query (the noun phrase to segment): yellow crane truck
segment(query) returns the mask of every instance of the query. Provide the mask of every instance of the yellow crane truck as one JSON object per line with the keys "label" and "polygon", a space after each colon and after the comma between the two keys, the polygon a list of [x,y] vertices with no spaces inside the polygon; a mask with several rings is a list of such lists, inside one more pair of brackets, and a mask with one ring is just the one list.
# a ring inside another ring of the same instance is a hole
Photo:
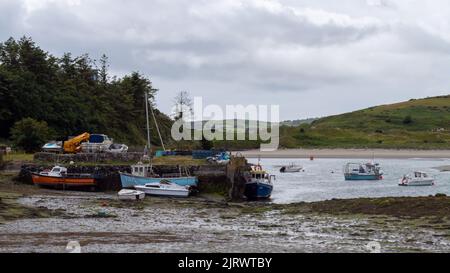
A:
{"label": "yellow crane truck", "polygon": [[90,135],[90,134],[86,132],[84,133],[79,135],[75,137],[63,142],[63,152],[66,153],[79,153],[81,150],[81,144],[84,142],[89,141]]}

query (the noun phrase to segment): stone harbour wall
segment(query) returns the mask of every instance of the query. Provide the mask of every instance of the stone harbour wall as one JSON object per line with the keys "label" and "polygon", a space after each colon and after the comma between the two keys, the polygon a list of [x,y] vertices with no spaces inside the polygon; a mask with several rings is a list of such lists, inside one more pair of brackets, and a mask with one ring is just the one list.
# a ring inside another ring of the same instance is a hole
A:
{"label": "stone harbour wall", "polygon": [[34,160],[41,162],[55,162],[68,163],[72,161],[75,162],[90,162],[97,163],[120,162],[136,162],[142,159],[143,153],[136,152],[120,153],[89,153],[67,154],[60,154],[52,153],[40,152],[34,154]]}

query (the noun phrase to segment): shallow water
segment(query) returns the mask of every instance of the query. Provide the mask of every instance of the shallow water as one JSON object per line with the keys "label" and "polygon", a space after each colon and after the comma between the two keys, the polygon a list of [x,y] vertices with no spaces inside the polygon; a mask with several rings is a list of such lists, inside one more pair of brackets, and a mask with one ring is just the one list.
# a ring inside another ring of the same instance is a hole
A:
{"label": "shallow water", "polygon": [[[441,172],[433,168],[440,166],[450,165],[450,159],[377,159],[376,162],[380,163],[384,174],[384,179],[380,181],[345,181],[343,173],[343,167],[348,162],[361,162],[361,159],[316,159],[312,161],[304,159],[267,159],[261,159],[262,166],[271,173],[276,175],[272,197],[273,203],[285,203],[319,201],[337,198],[383,197],[398,196],[423,196],[434,195],[438,193],[442,193],[450,195],[450,172]],[[424,171],[435,177],[436,186],[420,187],[402,187],[398,186],[399,179],[405,174],[415,170]],[[278,171],[283,165],[287,165],[292,162],[304,166],[304,172],[298,173],[289,173],[283,174]],[[249,163],[257,163],[259,159],[249,159]]]}

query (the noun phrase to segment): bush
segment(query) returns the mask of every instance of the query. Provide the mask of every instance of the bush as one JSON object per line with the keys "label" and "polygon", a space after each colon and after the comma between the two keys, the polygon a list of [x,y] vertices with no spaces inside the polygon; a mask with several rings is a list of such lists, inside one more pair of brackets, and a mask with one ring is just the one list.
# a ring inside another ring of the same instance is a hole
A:
{"label": "bush", "polygon": [[405,117],[403,121],[403,124],[411,124],[413,121],[411,116],[409,115]]}
{"label": "bush", "polygon": [[38,121],[31,118],[25,118],[15,123],[11,130],[11,138],[15,146],[23,150],[28,153],[39,151],[43,144],[49,139],[53,136],[53,131],[50,129],[45,121]]}

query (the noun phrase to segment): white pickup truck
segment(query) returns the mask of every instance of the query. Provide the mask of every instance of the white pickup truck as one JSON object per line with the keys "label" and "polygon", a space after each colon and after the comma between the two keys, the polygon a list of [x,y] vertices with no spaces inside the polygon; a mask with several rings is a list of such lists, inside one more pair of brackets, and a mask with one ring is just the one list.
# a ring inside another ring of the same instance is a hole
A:
{"label": "white pickup truck", "polygon": [[91,134],[88,142],[85,142],[81,144],[81,152],[84,153],[96,153],[107,152],[109,148],[113,143],[113,139],[110,139],[107,135],[101,134]]}

